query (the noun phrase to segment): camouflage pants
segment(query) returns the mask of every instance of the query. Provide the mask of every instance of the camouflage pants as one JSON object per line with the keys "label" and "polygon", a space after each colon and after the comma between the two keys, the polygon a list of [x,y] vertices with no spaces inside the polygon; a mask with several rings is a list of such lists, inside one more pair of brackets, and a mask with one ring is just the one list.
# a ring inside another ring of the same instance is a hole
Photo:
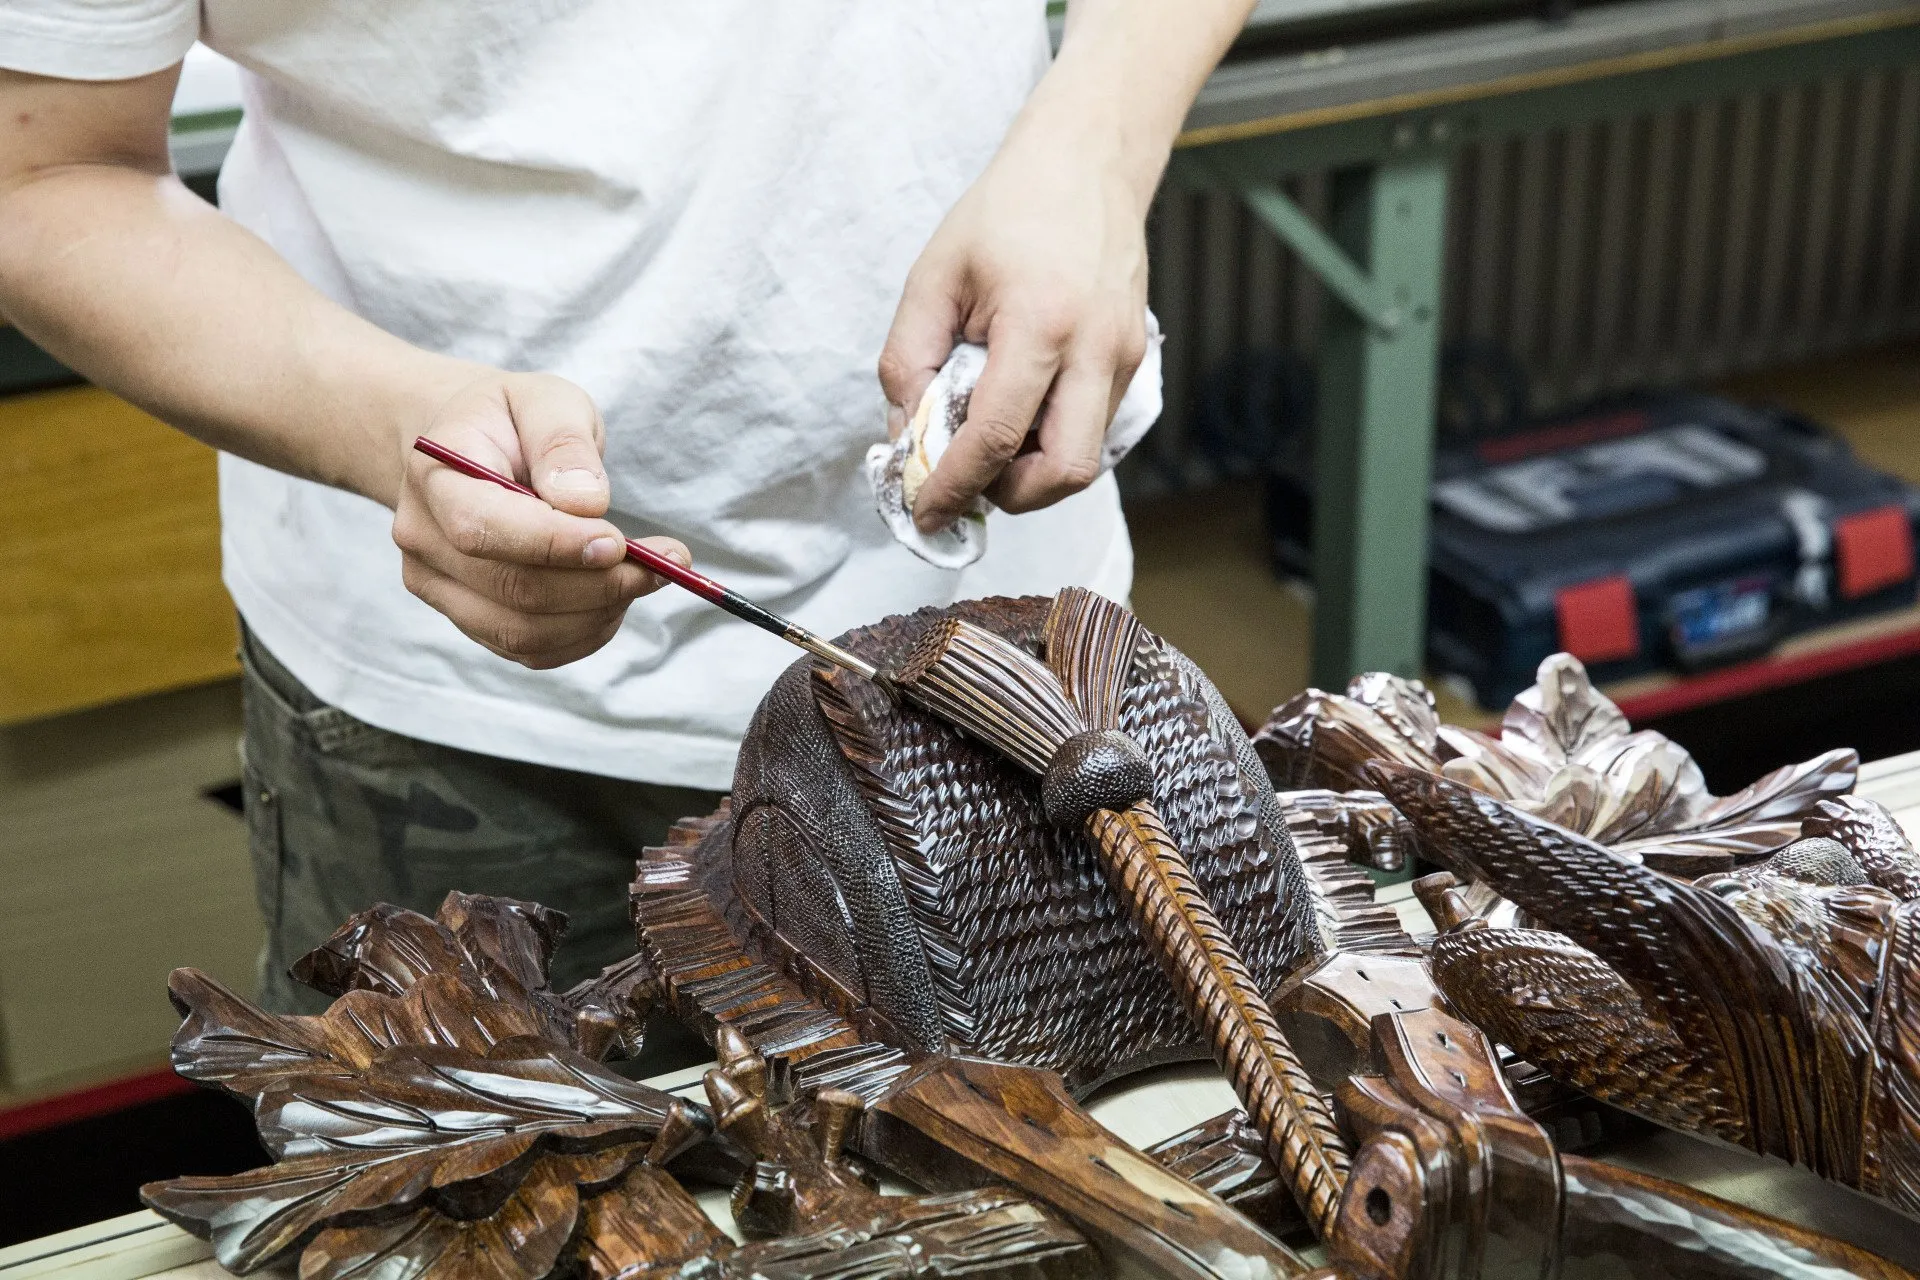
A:
{"label": "camouflage pants", "polygon": [[627,889],[641,849],[661,841],[674,820],[710,813],[720,799],[715,792],[615,780],[491,757],[419,741],[373,727],[317,699],[243,629],[245,805],[258,902],[267,929],[258,996],[267,1008],[288,1012],[317,1012],[327,1001],[289,978],[287,968],[356,912],[383,901],[431,914],[450,889],[531,899],[567,913],[571,924],[552,965],[554,985],[561,989],[634,952]]}

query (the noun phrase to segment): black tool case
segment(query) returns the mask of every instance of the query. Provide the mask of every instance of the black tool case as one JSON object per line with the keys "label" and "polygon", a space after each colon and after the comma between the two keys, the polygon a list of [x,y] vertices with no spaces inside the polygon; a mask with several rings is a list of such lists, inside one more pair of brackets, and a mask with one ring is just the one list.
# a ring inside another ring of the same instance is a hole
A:
{"label": "black tool case", "polygon": [[[1446,445],[1436,453],[1430,549],[1428,659],[1432,671],[1465,677],[1484,706],[1500,707],[1531,682],[1540,659],[1561,648],[1583,657],[1598,680],[1612,680],[1661,668],[1692,671],[1762,655],[1786,635],[1908,605],[1915,600],[1913,525],[1920,516],[1920,491],[1859,461],[1840,438],[1804,419],[1700,394],[1643,395],[1511,434]],[[1277,565],[1298,574],[1307,564],[1312,499],[1298,465],[1271,472],[1266,513]]]}

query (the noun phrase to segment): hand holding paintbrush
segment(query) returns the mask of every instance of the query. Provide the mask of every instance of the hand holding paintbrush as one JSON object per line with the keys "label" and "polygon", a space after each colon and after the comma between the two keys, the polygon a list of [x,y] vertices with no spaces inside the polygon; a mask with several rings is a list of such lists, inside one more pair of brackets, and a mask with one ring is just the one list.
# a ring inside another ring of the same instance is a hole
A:
{"label": "hand holding paintbrush", "polygon": [[[715,581],[630,538],[625,540],[626,556],[658,576],[676,584],[748,622],[833,663],[872,680],[880,679],[876,668],[845,649],[757,605]],[[531,489],[431,439],[420,437],[413,443],[416,450],[472,478],[484,480],[519,494],[539,499],[539,495]]]}

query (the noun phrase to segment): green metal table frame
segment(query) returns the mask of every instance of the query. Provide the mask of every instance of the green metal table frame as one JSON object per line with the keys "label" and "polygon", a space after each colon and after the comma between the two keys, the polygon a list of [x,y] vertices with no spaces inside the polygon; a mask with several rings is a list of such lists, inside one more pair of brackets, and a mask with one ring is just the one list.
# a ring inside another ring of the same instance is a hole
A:
{"label": "green metal table frame", "polygon": [[[1847,73],[1920,62],[1919,10],[1876,22],[1832,23],[1428,93],[1193,131],[1176,152],[1168,179],[1186,186],[1231,189],[1326,285],[1328,306],[1317,360],[1320,386],[1315,461],[1313,683],[1337,690],[1359,671],[1383,670],[1416,677],[1424,670],[1426,563],[1449,164],[1453,150],[1476,141],[1658,111]],[[1328,225],[1323,228],[1284,193],[1278,180],[1305,171],[1330,171]]]}

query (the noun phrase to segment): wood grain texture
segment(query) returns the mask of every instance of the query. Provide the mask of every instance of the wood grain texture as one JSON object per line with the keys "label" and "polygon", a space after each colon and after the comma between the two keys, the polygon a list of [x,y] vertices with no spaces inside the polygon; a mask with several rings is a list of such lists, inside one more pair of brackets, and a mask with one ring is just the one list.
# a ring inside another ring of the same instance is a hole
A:
{"label": "wood grain texture", "polygon": [[[835,1010],[817,1002],[786,973],[805,971],[798,952],[784,948],[781,969],[764,964],[732,930],[709,894],[721,878],[706,877],[689,855],[729,832],[723,818],[686,824],[677,844],[647,852],[634,885],[634,917],[677,1010],[731,1055],[750,1044],[768,1079],[767,1097],[789,1098],[840,1092],[867,1106],[845,1138],[862,1156],[919,1186],[956,1193],[992,1179],[1005,1180],[1038,1202],[1054,1206],[1120,1256],[1148,1259],[1192,1280],[1234,1280],[1233,1258],[1250,1258],[1290,1275],[1295,1262],[1233,1209],[1202,1191],[1181,1191],[1171,1212],[1165,1200],[1180,1183],[1085,1114],[1053,1072],[1022,1065],[916,1053],[862,1038],[856,1024],[883,1031],[889,1025],[846,1003]],[[762,923],[749,930],[756,950],[770,945]],[[791,1186],[771,1177],[761,1200]],[[804,1249],[790,1238],[780,1248]]]}
{"label": "wood grain texture", "polygon": [[221,1265],[242,1273],[298,1253],[307,1280],[330,1280],[371,1271],[436,1276],[479,1274],[506,1280],[535,1280],[553,1269],[577,1222],[581,1188],[609,1187],[638,1160],[664,1164],[712,1131],[712,1121],[685,1102],[620,1077],[577,1051],[583,1040],[609,1044],[595,1018],[582,1019],[546,986],[546,964],[566,919],[533,903],[453,893],[433,919],[384,905],[358,915],[295,967],[339,996],[327,1013],[312,1018],[268,1014],[194,970],[176,972],[170,991],[184,1019],[174,1045],[176,1071],[249,1099],[271,1165],[227,1177],[181,1177],[142,1188],[148,1207],[212,1242]]}
{"label": "wood grain texture", "polygon": [[[874,1120],[896,1122],[884,1137],[902,1154],[906,1173],[923,1177],[950,1152],[983,1172],[1011,1183],[1059,1208],[1101,1243],[1108,1255],[1157,1275],[1193,1280],[1300,1275],[1309,1269],[1297,1256],[1205,1191],[1129,1146],[1084,1113],[1050,1073],[969,1058],[938,1058],[908,1074],[874,1106]],[[934,1143],[916,1154],[898,1129],[909,1129]]]}
{"label": "wood grain texture", "polygon": [[[1520,694],[1506,712],[1497,735],[1439,724],[1432,695],[1420,683],[1376,672],[1356,677],[1343,695],[1310,689],[1275,710],[1253,742],[1279,787],[1366,791],[1366,768],[1375,761],[1404,765],[1448,777],[1611,847],[1630,852],[1654,869],[1692,877],[1754,861],[1800,835],[1800,822],[1824,801],[1851,791],[1859,768],[1858,753],[1844,748],[1774,771],[1732,795],[1712,797],[1691,755],[1671,740],[1651,731],[1633,732],[1617,706],[1592,685],[1582,663],[1561,653],[1542,662],[1535,685]],[[1445,857],[1440,851],[1421,850],[1430,860]]]}
{"label": "wood grain texture", "polygon": [[1328,1256],[1342,1280],[1422,1280],[1429,1277],[1552,1277],[1556,1280],[1662,1280],[1674,1276],[1745,1280],[1787,1275],[1804,1280],[1888,1280],[1911,1273],[1864,1250],[1659,1178],[1618,1169],[1559,1152],[1547,1131],[1523,1114],[1494,1062],[1493,1046],[1479,1030],[1436,1010],[1377,1018],[1374,1031],[1382,1075],[1354,1077],[1339,1091],[1343,1114],[1363,1141]]}
{"label": "wood grain texture", "polygon": [[226,677],[236,673],[234,609],[221,583],[215,452],[97,388],[78,387],[0,400],[0,544],[7,547],[0,583],[0,725]]}
{"label": "wood grain texture", "polygon": [[[743,746],[731,814],[687,856],[695,878],[749,950],[870,1038],[919,1051],[955,1050],[1059,1070],[1076,1096],[1120,1075],[1173,1059],[1202,1059],[1206,1047],[1101,867],[1099,852],[1081,825],[1048,822],[1038,779],[913,704],[892,702],[869,683],[813,664],[790,668],[764,700]],[[1156,807],[1258,983],[1270,987],[1323,947],[1351,911],[1399,931],[1371,902],[1365,876],[1325,849],[1311,867],[1292,852],[1287,817],[1239,728],[1200,674],[1171,648],[1148,635],[1139,643],[1122,695],[1121,723],[1153,765]],[[1038,657],[1051,601],[1036,599],[972,601],[884,621],[846,636],[848,646],[889,668],[901,662],[930,625],[946,617],[971,621]]]}
{"label": "wood grain texture", "polygon": [[[1347,1152],[1327,1108],[1281,1033],[1256,985],[1150,801],[1142,798],[1121,812],[1099,808],[1085,820],[1110,879],[1257,1126],[1267,1135],[1275,1159],[1311,1221],[1322,1231],[1330,1226],[1345,1175]],[[1089,592],[1069,588],[1056,598],[1045,635],[1050,639],[1045,666],[1000,636],[956,618],[937,623],[896,675],[903,694],[1034,772],[1046,774],[1050,791],[1065,748],[1095,727],[1116,725],[1121,678],[1102,669],[1130,670],[1141,630],[1126,610]],[[1081,706],[1074,693],[1096,700],[1090,708]],[[1084,789],[1098,794],[1106,788],[1093,780]]]}

